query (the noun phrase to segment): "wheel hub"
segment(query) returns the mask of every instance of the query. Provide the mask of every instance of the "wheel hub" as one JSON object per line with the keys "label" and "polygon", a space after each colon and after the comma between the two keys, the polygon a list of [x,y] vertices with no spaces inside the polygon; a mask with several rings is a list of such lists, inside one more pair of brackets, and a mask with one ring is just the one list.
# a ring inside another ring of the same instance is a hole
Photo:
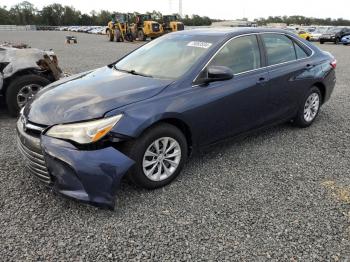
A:
{"label": "wheel hub", "polygon": [[147,149],[144,155],[142,164],[144,173],[147,177],[149,179],[153,181],[162,181],[168,178],[174,174],[180,162],[181,158],[181,148],[179,144],[175,139],[168,137],[163,137],[154,141]]}

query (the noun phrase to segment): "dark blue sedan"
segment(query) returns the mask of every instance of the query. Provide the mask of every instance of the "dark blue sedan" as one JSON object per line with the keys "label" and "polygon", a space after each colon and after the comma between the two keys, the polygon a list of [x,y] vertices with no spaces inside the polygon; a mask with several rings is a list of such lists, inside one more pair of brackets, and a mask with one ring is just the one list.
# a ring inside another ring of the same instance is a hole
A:
{"label": "dark blue sedan", "polygon": [[309,127],[318,115],[320,108],[330,97],[336,82],[335,73],[336,61],[332,55],[286,31],[269,29],[240,29],[191,30],[168,34],[145,45],[113,64],[61,80],[50,85],[25,106],[17,123],[18,145],[25,158],[31,173],[63,195],[101,206],[113,208],[116,190],[125,174],[137,185],[149,189],[159,188],[168,184],[179,174],[190,154],[199,148],[227,138],[249,132],[255,129],[289,121],[300,127]]}

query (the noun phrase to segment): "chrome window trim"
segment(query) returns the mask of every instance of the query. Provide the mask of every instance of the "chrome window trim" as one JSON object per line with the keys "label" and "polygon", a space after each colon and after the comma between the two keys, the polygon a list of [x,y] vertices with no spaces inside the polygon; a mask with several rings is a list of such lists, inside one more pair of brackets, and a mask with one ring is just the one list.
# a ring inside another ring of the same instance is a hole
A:
{"label": "chrome window trim", "polygon": [[[291,38],[300,45],[302,45],[311,51],[311,54],[305,58],[298,59],[280,63],[272,65],[263,66],[259,68],[246,71],[240,73],[234,74],[235,76],[245,74],[263,69],[265,69],[277,66],[295,62],[300,61],[311,58],[315,53],[315,51],[304,43],[300,41],[297,37],[286,33],[280,32],[266,31],[268,32],[263,32],[249,33],[236,36],[233,37],[227,40],[212,56],[198,74],[192,82],[192,87],[196,87],[202,84],[194,84],[197,80],[199,76],[203,71],[210,63],[214,58],[227,44],[233,40],[238,38],[241,37],[253,35],[272,34],[278,34],[283,35],[289,38]],[[260,52],[262,51],[259,47]]]}

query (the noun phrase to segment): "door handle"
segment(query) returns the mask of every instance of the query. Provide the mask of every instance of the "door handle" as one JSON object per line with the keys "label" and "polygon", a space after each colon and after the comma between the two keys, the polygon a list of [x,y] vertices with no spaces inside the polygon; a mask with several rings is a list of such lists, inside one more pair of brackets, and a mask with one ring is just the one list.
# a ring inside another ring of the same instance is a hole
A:
{"label": "door handle", "polygon": [[315,66],[311,64],[307,64],[305,68],[308,69],[310,69],[314,67]]}
{"label": "door handle", "polygon": [[267,82],[268,80],[268,78],[264,77],[259,77],[257,81],[257,84],[262,84]]}

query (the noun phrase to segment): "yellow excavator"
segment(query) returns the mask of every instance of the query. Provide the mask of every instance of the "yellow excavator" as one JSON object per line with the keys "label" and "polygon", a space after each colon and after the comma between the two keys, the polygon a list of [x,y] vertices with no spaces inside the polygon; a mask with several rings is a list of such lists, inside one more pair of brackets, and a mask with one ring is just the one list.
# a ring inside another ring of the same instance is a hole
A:
{"label": "yellow excavator", "polygon": [[177,15],[164,15],[163,18],[163,28],[166,33],[180,31],[184,30],[184,23],[180,21],[180,17]]}
{"label": "yellow excavator", "polygon": [[138,15],[137,14],[135,23],[131,26],[131,30],[132,32],[134,37],[141,41],[146,41],[147,37],[149,37],[152,39],[156,38],[160,36],[164,33],[162,25],[152,19],[151,15],[147,14],[141,14],[143,15]]}
{"label": "yellow excavator", "polygon": [[108,26],[106,30],[109,41],[114,41],[114,38],[117,42],[121,42],[128,41],[132,42],[134,39],[129,22],[131,17],[127,14],[116,14],[112,16],[112,20],[108,23]]}

